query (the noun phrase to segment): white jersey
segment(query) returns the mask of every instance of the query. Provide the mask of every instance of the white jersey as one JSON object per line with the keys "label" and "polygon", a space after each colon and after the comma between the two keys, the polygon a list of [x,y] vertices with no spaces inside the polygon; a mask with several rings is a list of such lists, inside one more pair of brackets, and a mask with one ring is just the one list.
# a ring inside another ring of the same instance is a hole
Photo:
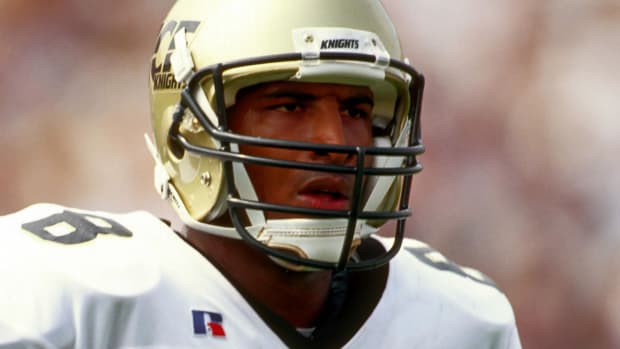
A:
{"label": "white jersey", "polygon": [[[49,204],[38,204],[0,219],[0,348],[73,348],[96,349],[129,348],[274,348],[296,347],[302,342],[292,342],[280,335],[212,264],[159,219],[145,212],[135,212],[121,215],[77,210]],[[387,282],[376,306],[343,343],[344,348],[456,348],[463,349],[502,348],[521,348],[511,306],[504,295],[491,282],[475,272],[458,267],[422,243],[407,239],[402,250],[390,263]]]}

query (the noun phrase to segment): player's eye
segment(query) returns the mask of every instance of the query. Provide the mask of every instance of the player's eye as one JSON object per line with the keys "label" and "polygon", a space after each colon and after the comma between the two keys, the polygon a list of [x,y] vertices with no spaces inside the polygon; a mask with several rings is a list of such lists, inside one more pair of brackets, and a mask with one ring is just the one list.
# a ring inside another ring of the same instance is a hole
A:
{"label": "player's eye", "polygon": [[281,103],[283,104],[278,104],[270,107],[271,110],[274,110],[284,112],[296,112],[301,111],[302,107],[302,105],[298,103]]}
{"label": "player's eye", "polygon": [[354,119],[366,118],[370,116],[370,110],[365,110],[364,108],[352,107],[347,107],[343,109],[342,113],[345,115],[350,117]]}

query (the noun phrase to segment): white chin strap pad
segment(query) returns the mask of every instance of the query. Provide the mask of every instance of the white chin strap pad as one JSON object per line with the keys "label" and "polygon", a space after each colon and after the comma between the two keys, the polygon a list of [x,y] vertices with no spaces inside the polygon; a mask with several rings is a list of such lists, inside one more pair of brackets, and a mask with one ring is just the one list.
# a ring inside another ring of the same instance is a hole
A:
{"label": "white chin strap pad", "polygon": [[[257,237],[260,242],[272,248],[287,252],[298,257],[334,263],[339,261],[342,251],[348,223],[348,219],[288,219],[268,220],[265,228],[261,230]],[[363,233],[369,234],[365,230],[371,229],[376,231],[376,229],[367,225],[361,220],[356,225],[353,241],[350,247],[352,253],[360,243]],[[298,270],[311,270],[311,268],[295,265],[279,259],[272,258],[279,264],[289,269]]]}

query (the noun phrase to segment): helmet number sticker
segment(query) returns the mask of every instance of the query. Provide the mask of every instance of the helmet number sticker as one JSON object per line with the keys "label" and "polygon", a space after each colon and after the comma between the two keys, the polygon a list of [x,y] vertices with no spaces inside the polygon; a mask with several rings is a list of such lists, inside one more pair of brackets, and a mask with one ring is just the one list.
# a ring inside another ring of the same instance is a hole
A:
{"label": "helmet number sticker", "polygon": [[92,214],[80,213],[67,210],[39,220],[23,224],[22,229],[31,233],[43,239],[64,244],[76,244],[89,241],[95,239],[98,234],[111,234],[126,237],[132,236],[131,232],[121,224],[111,219]]}

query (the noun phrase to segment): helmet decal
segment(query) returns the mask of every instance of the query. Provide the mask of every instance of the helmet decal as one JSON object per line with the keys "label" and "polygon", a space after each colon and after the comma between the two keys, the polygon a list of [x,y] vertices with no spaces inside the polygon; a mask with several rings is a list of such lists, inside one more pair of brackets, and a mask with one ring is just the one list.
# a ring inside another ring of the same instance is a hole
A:
{"label": "helmet decal", "polygon": [[[157,40],[151,66],[151,77],[154,90],[175,89],[181,88],[181,83],[177,82],[171,68],[171,54],[175,48],[174,36],[180,31],[184,29],[186,33],[195,33],[200,25],[200,21],[176,21],[172,20],[163,24],[161,28],[158,40]],[[166,53],[163,60],[158,62],[159,50],[165,49]]]}

